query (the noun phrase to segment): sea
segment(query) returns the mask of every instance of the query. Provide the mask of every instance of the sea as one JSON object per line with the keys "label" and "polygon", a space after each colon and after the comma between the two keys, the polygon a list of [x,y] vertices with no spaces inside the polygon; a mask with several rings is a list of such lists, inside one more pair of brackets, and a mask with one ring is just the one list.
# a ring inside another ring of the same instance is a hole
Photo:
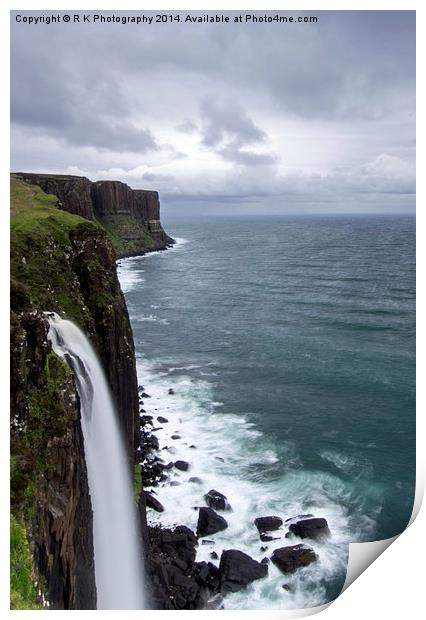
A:
{"label": "sea", "polygon": [[[169,220],[165,228],[177,241],[173,249],[118,261],[119,277],[128,307],[135,341],[139,382],[150,396],[143,401],[147,413],[153,415],[163,461],[185,460],[190,464],[187,473],[172,468],[169,479],[154,489],[165,510],[162,514],[148,509],[148,521],[166,526],[185,524],[195,531],[199,506],[206,505],[203,496],[212,488],[226,495],[233,510],[224,513],[229,528],[210,537],[211,543],[198,545],[197,560],[212,561],[209,554],[227,549],[240,549],[259,561],[278,548],[291,544],[285,536],[289,522],[274,534],[278,539],[262,544],[253,520],[257,517],[275,515],[286,521],[307,513],[326,518],[332,535],[326,541],[306,541],[318,553],[318,561],[287,576],[270,562],[268,576],[225,598],[225,609],[299,609],[323,604],[338,596],[345,580],[349,543],[379,540],[401,533],[411,517],[415,487],[415,219],[411,216],[319,216],[275,217],[210,217]],[[160,415],[169,421],[161,425],[156,419]]]}

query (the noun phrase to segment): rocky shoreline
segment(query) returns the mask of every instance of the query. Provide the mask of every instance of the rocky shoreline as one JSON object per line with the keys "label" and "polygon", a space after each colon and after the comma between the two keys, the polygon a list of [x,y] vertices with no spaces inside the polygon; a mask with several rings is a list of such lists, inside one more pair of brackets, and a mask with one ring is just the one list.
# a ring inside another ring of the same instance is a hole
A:
{"label": "rocky shoreline", "polygon": [[[253,515],[253,527],[258,532],[260,548],[265,557],[259,562],[237,548],[223,550],[220,557],[214,549],[216,533],[227,528],[226,514],[233,509],[225,495],[214,489],[202,489],[202,480],[192,475],[186,483],[199,483],[200,489],[200,505],[193,508],[199,511],[196,532],[184,525],[177,525],[173,529],[147,523],[147,539],[145,543],[145,568],[151,607],[155,609],[224,609],[224,596],[230,593],[240,591],[256,580],[267,578],[270,561],[280,570],[284,577],[319,560],[318,554],[309,545],[310,540],[325,540],[331,536],[326,519],[307,514],[292,517],[284,521],[281,517]],[[155,488],[162,484],[179,484],[169,478],[175,468],[181,472],[189,471],[189,464],[185,460],[167,461],[162,457],[167,446],[161,446],[156,431],[169,422],[166,417],[149,415],[144,408],[146,399],[150,398],[144,387],[139,386],[140,430],[140,463],[143,486],[139,502],[141,513],[149,516],[148,508],[159,513],[169,509],[157,499]],[[267,543],[277,538],[273,534],[282,534],[283,530],[287,530],[285,534],[289,544],[274,550],[269,556]],[[210,561],[196,561],[198,545],[211,545]],[[291,586],[283,580],[282,588],[291,592]]]}

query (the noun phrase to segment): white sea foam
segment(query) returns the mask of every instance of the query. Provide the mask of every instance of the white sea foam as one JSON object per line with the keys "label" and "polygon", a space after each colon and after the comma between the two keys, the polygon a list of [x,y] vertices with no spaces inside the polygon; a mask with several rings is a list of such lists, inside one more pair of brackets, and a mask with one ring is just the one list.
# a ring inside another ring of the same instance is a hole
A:
{"label": "white sea foam", "polygon": [[[138,370],[139,380],[151,397],[144,402],[145,411],[154,417],[162,416],[168,419],[156,433],[160,443],[159,454],[164,462],[184,460],[191,464],[187,473],[171,468],[168,480],[155,488],[158,499],[166,508],[162,514],[148,508],[148,521],[169,527],[184,524],[196,531],[199,506],[205,505],[204,494],[213,488],[226,495],[233,509],[224,513],[229,528],[208,538],[214,540],[214,546],[199,544],[196,560],[212,561],[209,554],[214,550],[220,556],[223,549],[240,549],[259,561],[270,556],[275,548],[298,543],[300,539],[286,539],[288,524],[272,535],[279,538],[267,543],[261,542],[253,521],[258,516],[276,515],[285,520],[298,515],[310,513],[327,519],[332,535],[326,542],[308,541],[319,555],[319,561],[290,575],[284,575],[270,562],[268,577],[252,583],[246,590],[225,597],[225,609],[295,609],[319,605],[327,600],[326,583],[345,574],[348,542],[365,539],[373,535],[376,515],[364,516],[365,488],[355,489],[336,474],[304,470],[297,445],[290,441],[275,447],[272,439],[266,438],[249,417],[226,412],[226,404],[213,398],[208,367],[190,363],[174,365],[171,358],[169,366],[138,356]],[[323,458],[340,466],[345,466],[344,457],[327,454]],[[285,583],[292,587],[291,593],[281,587]],[[188,481],[192,476],[201,479],[201,483]],[[179,240],[174,249],[185,244],[187,240]],[[368,493],[375,493],[374,487],[369,483]],[[348,505],[355,516],[350,519]],[[176,441],[170,437],[176,434],[180,436]],[[171,486],[172,480],[180,485]]]}
{"label": "white sea foam", "polygon": [[[318,562],[289,576],[285,576],[270,562],[268,577],[253,583],[246,590],[225,597],[225,609],[293,609],[322,604],[326,599],[325,582],[345,572],[347,544],[350,538],[348,518],[344,505],[348,495],[347,485],[337,477],[324,473],[288,468],[287,461],[281,464],[277,452],[253,423],[244,417],[223,412],[211,398],[211,389],[208,382],[182,374],[178,376],[160,376],[153,361],[138,358],[139,379],[152,398],[145,400],[144,409],[155,418],[160,415],[168,419],[156,433],[160,443],[160,456],[166,461],[186,460],[191,464],[187,473],[172,469],[168,480],[154,489],[159,500],[165,507],[165,513],[157,513],[148,509],[148,521],[170,527],[183,523],[195,531],[198,517],[197,507],[206,504],[202,496],[212,488],[226,494],[233,511],[223,513],[228,523],[228,529],[207,538],[215,541],[214,546],[200,544],[197,551],[197,560],[211,561],[210,554],[214,549],[220,558],[221,550],[232,548],[240,549],[259,561],[265,556],[269,557],[276,548],[301,541],[286,539],[287,525],[273,535],[279,539],[262,544],[253,522],[256,517],[274,514],[285,520],[300,514],[312,513],[326,518],[332,533],[331,540],[324,542],[308,541],[321,558]],[[288,444],[288,458],[291,463],[295,458],[294,445]],[[281,587],[286,582],[295,590],[291,594]],[[188,480],[195,476],[201,479],[201,484]],[[173,434],[179,434],[180,440],[170,439]],[[170,481],[179,482],[179,486],[170,486]],[[272,466],[275,475],[267,476]],[[171,387],[175,394],[167,393]],[[260,550],[266,544],[267,550]]]}

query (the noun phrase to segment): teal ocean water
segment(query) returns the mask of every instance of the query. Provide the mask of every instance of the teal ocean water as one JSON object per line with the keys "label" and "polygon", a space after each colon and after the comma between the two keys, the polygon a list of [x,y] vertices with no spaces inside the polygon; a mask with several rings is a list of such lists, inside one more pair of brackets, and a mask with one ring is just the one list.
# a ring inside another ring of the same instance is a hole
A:
{"label": "teal ocean water", "polygon": [[[383,216],[355,217],[318,216],[257,219],[216,218],[167,222],[167,231],[179,240],[173,250],[119,261],[119,275],[128,305],[135,339],[140,380],[152,398],[145,402],[147,412],[170,420],[157,432],[165,461],[181,458],[190,462],[189,472],[175,472],[156,492],[166,508],[163,514],[151,513],[149,519],[170,525],[184,523],[195,529],[197,513],[193,506],[203,505],[203,494],[212,487],[226,494],[232,506],[228,529],[214,536],[215,546],[200,545],[197,559],[208,559],[212,549],[239,548],[259,560],[288,543],[284,530],[263,551],[252,519],[274,513],[285,519],[308,513],[327,518],[333,536],[326,542],[313,544],[320,561],[286,578],[271,564],[268,577],[225,599],[227,609],[283,609],[318,605],[337,596],[345,578],[348,542],[384,539],[402,532],[411,515],[415,481],[415,218]],[[283,583],[291,585],[291,592],[282,589]],[[188,481],[196,475],[202,483]]]}

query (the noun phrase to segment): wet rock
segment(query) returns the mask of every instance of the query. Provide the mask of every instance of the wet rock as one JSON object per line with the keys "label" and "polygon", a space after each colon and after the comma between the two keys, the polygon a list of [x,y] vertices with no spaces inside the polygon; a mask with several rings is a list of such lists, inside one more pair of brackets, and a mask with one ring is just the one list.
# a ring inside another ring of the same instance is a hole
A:
{"label": "wet rock", "polygon": [[201,542],[202,545],[208,545],[206,544],[212,545],[216,544],[214,540],[207,539],[203,539]]}
{"label": "wet rock", "polygon": [[274,540],[279,540],[279,537],[275,537],[265,534],[261,533],[260,536],[260,540],[263,542],[270,542]]}
{"label": "wet rock", "polygon": [[226,521],[223,517],[219,515],[212,509],[208,507],[200,507],[199,512],[197,527],[197,537],[203,537],[209,535],[214,534],[227,528],[228,525]]}
{"label": "wet rock", "polygon": [[276,549],[271,556],[271,561],[284,573],[293,573],[299,568],[307,566],[317,560],[317,556],[311,547],[301,544],[295,545]]}
{"label": "wet rock", "polygon": [[169,388],[168,393],[170,395],[174,395],[175,393],[175,391],[171,388]]}
{"label": "wet rock", "polygon": [[284,583],[286,584],[282,584],[282,589],[290,593],[294,593],[295,591],[295,587],[293,585]]}
{"label": "wet rock", "polygon": [[216,510],[230,510],[231,508],[225,495],[213,489],[211,489],[208,493],[203,496],[208,506]]}
{"label": "wet rock", "polygon": [[179,460],[175,462],[174,465],[178,470],[183,471],[187,471],[189,468],[189,463],[185,461],[181,460]]}
{"label": "wet rock", "polygon": [[261,560],[261,564],[268,564],[270,560],[268,559],[270,558],[265,557]]}
{"label": "wet rock", "polygon": [[196,446],[193,444],[188,447],[191,449],[196,449]]}
{"label": "wet rock", "polygon": [[196,477],[190,477],[188,480],[188,482],[198,484],[202,484],[202,480],[198,477],[194,476]]}
{"label": "wet rock", "polygon": [[140,396],[142,397],[140,398],[151,398],[150,395],[145,392],[142,392]]}
{"label": "wet rock", "polygon": [[182,484],[178,481],[171,481],[170,484],[170,486],[178,486]]}
{"label": "wet rock", "polygon": [[259,532],[260,533],[269,531],[273,531],[279,529],[283,525],[283,521],[280,517],[274,516],[267,516],[265,517],[260,517],[255,519],[254,522]]}
{"label": "wet rock", "polygon": [[264,552],[268,549],[268,546],[264,545],[266,546],[261,546],[260,549],[263,553]]}
{"label": "wet rock", "polygon": [[224,459],[221,457],[215,456],[214,458],[219,461],[222,462],[224,462]]}
{"label": "wet rock", "polygon": [[310,518],[293,523],[289,526],[289,530],[296,536],[303,539],[305,538],[320,539],[330,536],[330,532],[326,518]]}
{"label": "wet rock", "polygon": [[296,522],[294,521],[305,519],[314,517],[314,515],[309,513],[310,514],[305,514],[295,516],[297,517],[292,517],[288,519],[285,520],[285,523]]}
{"label": "wet rock", "polygon": [[219,557],[216,551],[212,551],[210,554],[210,558],[215,559],[215,560],[219,558]]}
{"label": "wet rock", "polygon": [[146,506],[158,512],[162,512],[164,511],[164,507],[150,492],[146,491],[141,491],[144,496],[146,504]]}
{"label": "wet rock", "polygon": [[256,561],[246,554],[238,550],[224,550],[221,555],[219,568],[220,576],[220,589],[223,594],[230,592],[236,592],[242,589],[255,580],[265,577],[268,572],[268,565]]}
{"label": "wet rock", "polygon": [[165,470],[169,470],[173,468],[174,467],[174,463],[172,462],[170,462],[163,466],[164,471]]}
{"label": "wet rock", "polygon": [[209,610],[220,610],[224,609],[224,602],[223,598],[220,594],[216,594],[206,602],[204,609]]}
{"label": "wet rock", "polygon": [[168,423],[168,419],[162,416],[158,416],[157,419],[158,422],[162,424]]}
{"label": "wet rock", "polygon": [[177,434],[175,434],[171,436],[171,438],[172,440],[176,440],[181,439],[181,436]]}

